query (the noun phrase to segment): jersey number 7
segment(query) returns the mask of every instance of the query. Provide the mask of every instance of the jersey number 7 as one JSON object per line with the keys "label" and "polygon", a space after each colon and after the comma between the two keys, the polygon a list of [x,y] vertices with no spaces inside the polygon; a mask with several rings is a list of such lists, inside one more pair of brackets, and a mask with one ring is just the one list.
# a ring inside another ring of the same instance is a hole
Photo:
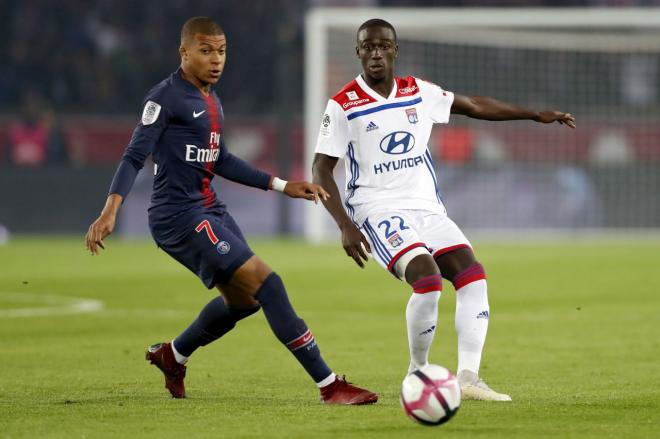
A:
{"label": "jersey number 7", "polygon": [[195,229],[196,232],[199,233],[203,230],[205,230],[209,239],[214,245],[218,243],[220,241],[219,240],[214,233],[208,220],[204,220],[198,224]]}

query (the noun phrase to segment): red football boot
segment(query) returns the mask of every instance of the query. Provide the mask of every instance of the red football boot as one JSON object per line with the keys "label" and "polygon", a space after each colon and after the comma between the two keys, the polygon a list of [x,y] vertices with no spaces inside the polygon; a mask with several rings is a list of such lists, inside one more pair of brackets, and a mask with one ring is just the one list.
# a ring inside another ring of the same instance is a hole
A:
{"label": "red football boot", "polygon": [[322,402],[328,404],[362,405],[375,403],[378,399],[378,395],[365,389],[363,389],[353,385],[345,380],[345,376],[341,377],[337,376],[334,382],[320,389]]}
{"label": "red football boot", "polygon": [[160,369],[165,376],[165,386],[174,398],[185,398],[185,389],[184,380],[186,372],[186,366],[178,363],[176,360],[170,343],[159,343],[150,346],[146,353],[146,360]]}

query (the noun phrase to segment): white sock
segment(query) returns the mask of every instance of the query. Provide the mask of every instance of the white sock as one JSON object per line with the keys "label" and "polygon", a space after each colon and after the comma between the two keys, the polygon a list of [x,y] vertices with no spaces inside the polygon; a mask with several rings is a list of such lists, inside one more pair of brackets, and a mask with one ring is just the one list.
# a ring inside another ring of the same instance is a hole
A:
{"label": "white sock", "polygon": [[175,347],[174,340],[172,340],[171,345],[174,356],[176,361],[180,364],[185,364],[188,360],[189,357],[184,356],[179,353]]}
{"label": "white sock", "polygon": [[455,325],[458,341],[458,365],[457,372],[468,370],[478,374],[479,370],[482,352],[486,337],[489,318],[489,309],[486,279],[481,279],[468,284],[456,291],[456,302]]}
{"label": "white sock", "polygon": [[411,360],[408,373],[428,364],[428,355],[430,347],[434,337],[437,321],[438,303],[441,293],[439,290],[425,293],[413,293],[408,303],[406,311],[406,316],[410,356]]}
{"label": "white sock", "polygon": [[336,378],[336,374],[335,373],[331,373],[330,375],[321,381],[316,383],[316,385],[320,388],[321,388],[333,383],[334,382]]}

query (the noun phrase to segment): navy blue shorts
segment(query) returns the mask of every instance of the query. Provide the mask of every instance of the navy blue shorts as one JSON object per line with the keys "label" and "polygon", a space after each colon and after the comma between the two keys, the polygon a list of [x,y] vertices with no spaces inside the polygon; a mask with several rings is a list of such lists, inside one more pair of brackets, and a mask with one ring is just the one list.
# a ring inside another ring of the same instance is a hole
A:
{"label": "navy blue shorts", "polygon": [[240,266],[244,264],[254,254],[248,245],[239,227],[228,212],[220,209],[204,209],[182,214],[165,222],[150,223],[151,233],[158,246],[176,260],[185,266],[199,277],[207,288],[212,289],[217,283],[226,283]]}

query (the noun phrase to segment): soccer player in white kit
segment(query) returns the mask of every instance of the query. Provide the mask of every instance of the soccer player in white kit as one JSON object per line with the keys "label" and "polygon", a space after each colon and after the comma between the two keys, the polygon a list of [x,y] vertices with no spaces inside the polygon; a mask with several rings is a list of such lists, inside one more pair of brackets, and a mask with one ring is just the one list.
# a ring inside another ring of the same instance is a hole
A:
{"label": "soccer player in white kit", "polygon": [[[442,276],[453,283],[457,294],[455,324],[458,340],[458,376],[463,398],[509,402],[511,396],[491,390],[478,375],[489,319],[489,309],[485,270],[475,257],[470,242],[448,216],[440,195],[432,159],[427,146],[433,123],[447,124],[452,113],[493,121],[524,119],[545,123],[557,122],[575,129],[575,118],[570,114],[558,111],[539,111],[526,109],[485,97],[466,97],[444,90],[437,85],[411,76],[404,78],[394,76],[394,66],[398,51],[395,28],[385,20],[371,19],[358,28],[356,53],[362,64],[363,73],[342,88],[328,103],[321,124],[313,166],[314,182],[325,188],[332,196],[323,202],[342,232],[342,244],[347,254],[362,268],[369,252],[381,266],[412,286],[413,292],[407,305],[406,316],[410,355],[409,373],[428,363],[428,352],[436,329],[438,301],[442,290]],[[332,172],[339,158],[345,158],[346,179],[344,207]]]}

